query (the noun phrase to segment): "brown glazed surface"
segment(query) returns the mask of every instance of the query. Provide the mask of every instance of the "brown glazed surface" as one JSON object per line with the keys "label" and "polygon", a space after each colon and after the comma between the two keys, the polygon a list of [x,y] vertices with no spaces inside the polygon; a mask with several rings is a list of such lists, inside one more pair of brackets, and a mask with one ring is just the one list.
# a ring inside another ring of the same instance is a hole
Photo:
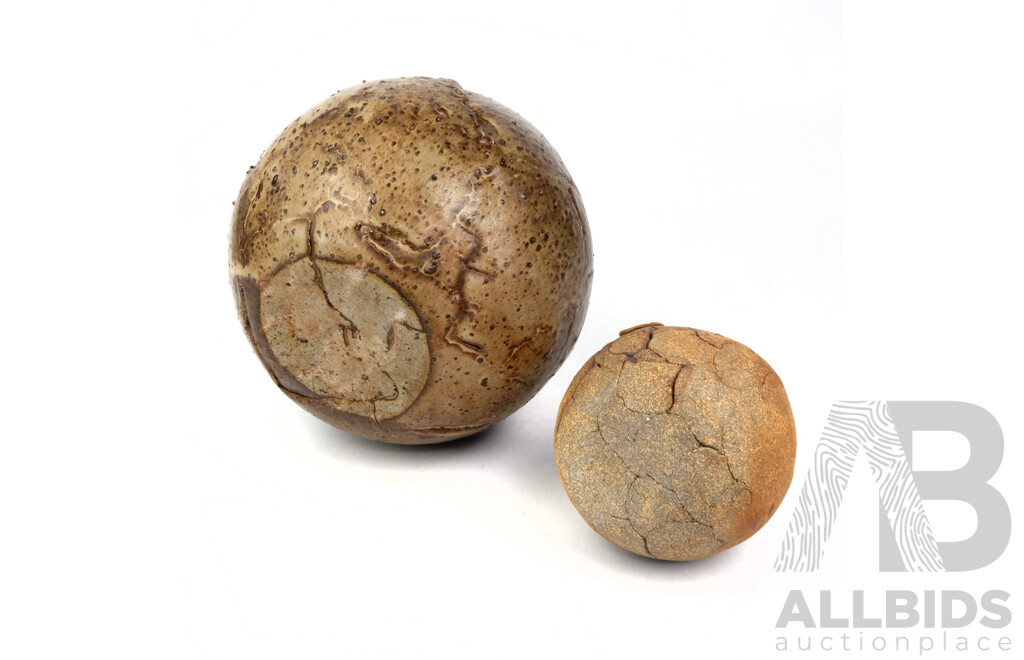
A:
{"label": "brown glazed surface", "polygon": [[561,159],[540,133],[519,116],[490,99],[468,92],[450,79],[406,78],[365,83],[335,94],[290,124],[247,174],[234,209],[230,241],[230,269],[239,315],[249,340],[277,385],[292,399],[331,425],[377,440],[407,444],[434,443],[466,436],[496,423],[526,403],[561,365],[578,337],[588,304],[592,273],[591,238],[579,194]]}
{"label": "brown glazed surface", "polygon": [[593,356],[573,379],[561,403],[555,434],[555,453],[559,472],[569,497],[588,524],[608,540],[633,553],[668,560],[696,560],[720,552],[749,538],[767,522],[783,499],[792,479],[796,445],[794,419],[782,382],[769,365],[744,345],[716,334],[692,329],[649,324],[630,329]]}

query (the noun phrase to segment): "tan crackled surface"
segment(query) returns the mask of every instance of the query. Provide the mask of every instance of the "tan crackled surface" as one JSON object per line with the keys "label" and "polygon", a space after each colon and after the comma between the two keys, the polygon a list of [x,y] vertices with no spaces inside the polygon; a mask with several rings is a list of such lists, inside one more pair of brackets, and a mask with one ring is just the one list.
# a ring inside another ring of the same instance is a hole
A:
{"label": "tan crackled surface", "polygon": [[588,304],[592,271],[591,240],[579,194],[562,161],[543,137],[519,116],[490,99],[468,92],[451,80],[408,78],[367,83],[336,93],[289,125],[248,173],[235,205],[231,230],[230,267],[239,314],[247,336],[276,384],[292,399],[331,425],[388,442],[427,443],[462,437],[492,425],[526,403],[561,365],[578,336]]}
{"label": "tan crackled surface", "polygon": [[573,380],[561,403],[555,437],[556,460],[568,496],[586,521],[605,538],[634,553],[669,560],[695,560],[720,552],[749,538],[768,521],[786,493],[792,477],[796,442],[791,408],[782,383],[771,367],[746,346],[711,332],[650,324],[627,330],[591,358]]}

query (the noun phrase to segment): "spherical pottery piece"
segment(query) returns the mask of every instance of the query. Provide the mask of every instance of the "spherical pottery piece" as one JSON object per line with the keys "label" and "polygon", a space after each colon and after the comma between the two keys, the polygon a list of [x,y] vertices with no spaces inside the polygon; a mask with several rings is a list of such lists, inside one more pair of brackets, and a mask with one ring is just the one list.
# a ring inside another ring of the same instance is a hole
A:
{"label": "spherical pottery piece", "polygon": [[577,339],[588,304],[592,273],[591,239],[579,193],[562,161],[541,134],[518,115],[489,99],[464,90],[451,79],[405,78],[365,83],[335,94],[288,125],[247,174],[234,208],[230,244],[230,271],[239,315],[248,338],[276,384],[289,397],[320,418],[340,428],[385,442],[420,444],[456,439],[489,427],[526,403],[560,366]]}
{"label": "spherical pottery piece", "polygon": [[720,552],[749,538],[765,524],[781,503],[793,476],[796,442],[793,414],[782,382],[770,366],[746,346],[717,334],[694,329],[649,324],[629,329],[593,356],[576,375],[562,400],[555,432],[556,461],[566,492],[586,522],[608,540],[633,553],[666,560],[697,560]]}

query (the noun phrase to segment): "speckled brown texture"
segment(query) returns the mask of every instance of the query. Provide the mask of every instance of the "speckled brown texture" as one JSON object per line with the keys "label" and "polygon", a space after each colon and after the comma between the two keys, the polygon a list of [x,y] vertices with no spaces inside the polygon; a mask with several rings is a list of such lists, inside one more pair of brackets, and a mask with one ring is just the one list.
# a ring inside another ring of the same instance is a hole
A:
{"label": "speckled brown texture", "polygon": [[767,522],[784,497],[792,478],[796,444],[794,420],[784,386],[770,366],[746,346],[713,333],[686,328],[647,324],[626,330],[587,362],[572,381],[562,401],[554,436],[558,470],[570,499],[586,521],[606,539],[634,553],[666,560],[695,560],[715,554],[748,539]]}
{"label": "speckled brown texture", "polygon": [[579,193],[560,158],[539,132],[517,115],[490,99],[465,91],[452,79],[407,78],[366,83],[334,94],[285,129],[246,176],[233,212],[229,269],[244,331],[275,382],[289,397],[328,423],[364,436],[395,443],[433,443],[465,436],[494,424],[527,402],[561,365],[577,338],[588,304],[592,271],[591,239]]}

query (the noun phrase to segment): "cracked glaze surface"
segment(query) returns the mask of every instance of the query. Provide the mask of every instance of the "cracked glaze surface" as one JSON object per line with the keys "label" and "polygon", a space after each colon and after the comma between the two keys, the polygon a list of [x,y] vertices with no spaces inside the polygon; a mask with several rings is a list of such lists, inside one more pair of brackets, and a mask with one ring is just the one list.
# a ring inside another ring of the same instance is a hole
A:
{"label": "cracked glaze surface", "polygon": [[388,442],[430,444],[478,432],[505,417],[528,401],[559,367],[576,341],[586,312],[592,274],[591,239],[576,187],[556,152],[528,122],[492,100],[463,90],[454,80],[405,78],[367,83],[338,92],[294,121],[271,145],[247,175],[235,205],[231,228],[230,265],[236,302],[245,332],[276,384],[294,401],[338,428]]}
{"label": "cracked glaze surface", "polygon": [[566,492],[587,523],[608,540],[631,552],[665,560],[696,560],[720,552],[750,537],[767,522],[782,500],[792,479],[796,444],[794,418],[782,383],[770,366],[746,346],[716,334],[692,329],[649,324],[623,331],[619,337],[593,356],[573,379],[561,403],[555,435],[556,461]]}

